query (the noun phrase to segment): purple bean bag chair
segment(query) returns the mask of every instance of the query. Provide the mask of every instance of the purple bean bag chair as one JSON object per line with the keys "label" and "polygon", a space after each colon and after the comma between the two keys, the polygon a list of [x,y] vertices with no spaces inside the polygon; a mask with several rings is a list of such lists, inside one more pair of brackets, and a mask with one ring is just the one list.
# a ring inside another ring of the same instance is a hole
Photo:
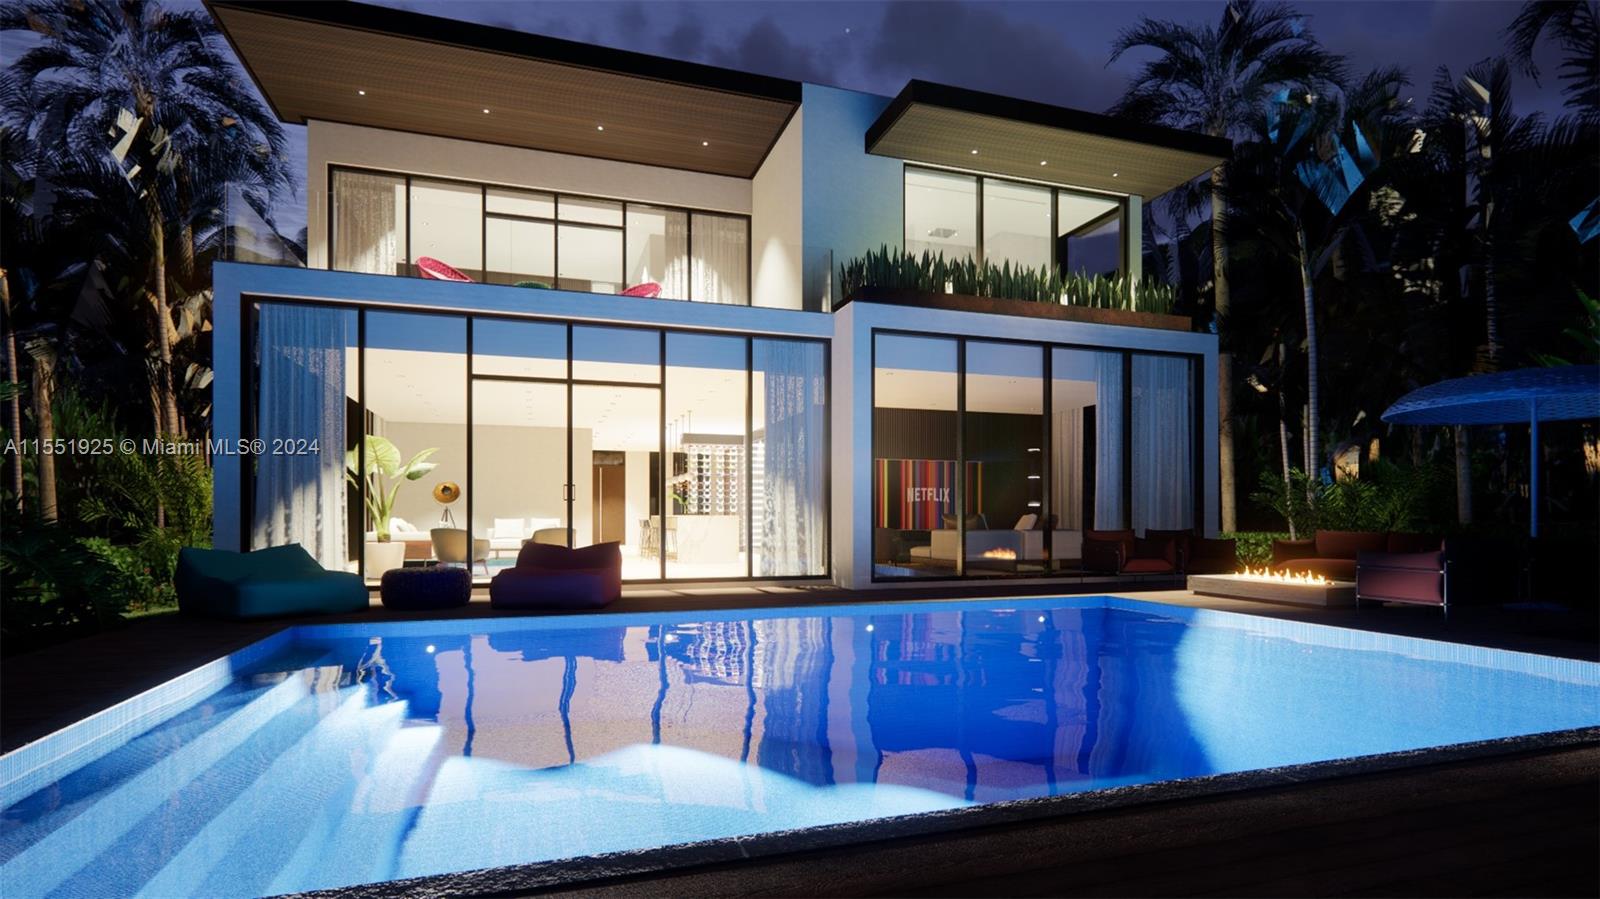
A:
{"label": "purple bean bag chair", "polygon": [[614,541],[577,549],[569,549],[563,546],[529,542],[520,551],[515,566],[496,575],[490,583],[490,606],[499,609],[587,609],[604,607],[620,597],[621,575],[620,544]]}

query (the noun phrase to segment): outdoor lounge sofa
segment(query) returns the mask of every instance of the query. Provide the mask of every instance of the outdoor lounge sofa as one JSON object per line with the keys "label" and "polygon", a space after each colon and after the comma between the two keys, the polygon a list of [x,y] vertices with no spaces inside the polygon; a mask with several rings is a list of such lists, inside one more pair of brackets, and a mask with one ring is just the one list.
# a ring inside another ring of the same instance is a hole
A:
{"label": "outdoor lounge sofa", "polygon": [[519,553],[515,566],[497,574],[490,582],[490,601],[492,607],[499,609],[580,609],[600,608],[620,598],[621,576],[621,555],[619,542],[609,542],[576,549],[546,543],[528,542]]}
{"label": "outdoor lounge sofa", "polygon": [[358,574],[325,570],[299,544],[292,544],[242,553],[211,549],[181,548],[176,565],[175,586],[181,613],[231,619],[322,613],[335,614],[368,609],[369,593]]}
{"label": "outdoor lounge sofa", "polygon": [[1440,607],[1447,617],[1449,612],[1447,555],[1442,546],[1430,552],[1389,552],[1363,551],[1358,554],[1355,577],[1357,606],[1370,601],[1428,605]]}
{"label": "outdoor lounge sofa", "polygon": [[1312,539],[1304,540],[1274,540],[1272,546],[1272,561],[1274,570],[1282,572],[1307,572],[1340,581],[1354,581],[1360,553],[1412,553],[1438,551],[1443,543],[1438,536],[1420,534],[1319,530]]}

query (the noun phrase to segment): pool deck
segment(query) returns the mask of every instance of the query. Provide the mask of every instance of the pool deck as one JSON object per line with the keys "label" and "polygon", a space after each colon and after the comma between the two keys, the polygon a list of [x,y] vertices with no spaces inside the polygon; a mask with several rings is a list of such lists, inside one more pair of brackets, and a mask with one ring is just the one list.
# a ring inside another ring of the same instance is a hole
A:
{"label": "pool deck", "polygon": [[[818,850],[741,863],[596,883],[595,891],[623,895],[1245,895],[1600,895],[1600,747],[1593,744],[1365,774],[940,834],[878,840],[844,849]],[[8,751],[293,624],[501,616],[480,593],[467,606],[446,612],[399,613],[377,605],[355,615],[238,622],[199,621],[168,613],[136,619],[122,629],[0,660],[0,750]],[[1446,623],[1435,608],[1320,608],[1198,596],[1185,590],[1132,591],[1085,583],[1073,590],[1600,662],[1595,621],[1557,613],[1462,607]],[[861,601],[862,594],[821,585],[787,586],[628,587],[622,600],[598,614],[839,604]],[[1060,587],[992,583],[873,592],[873,602],[1062,595]]]}

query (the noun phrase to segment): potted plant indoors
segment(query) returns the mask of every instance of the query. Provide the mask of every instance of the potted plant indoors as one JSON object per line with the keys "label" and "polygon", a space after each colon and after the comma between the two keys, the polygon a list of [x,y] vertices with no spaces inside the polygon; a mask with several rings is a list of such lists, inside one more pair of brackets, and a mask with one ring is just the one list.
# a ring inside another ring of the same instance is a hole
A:
{"label": "potted plant indoors", "polygon": [[359,471],[364,461],[358,447],[353,447],[346,452],[347,477],[352,485],[361,486],[358,476],[365,479],[365,503],[367,513],[373,523],[375,540],[366,542],[364,547],[365,571],[369,577],[394,568],[402,567],[405,556],[405,543],[390,541],[394,504],[400,487],[404,482],[418,480],[433,470],[438,463],[426,461],[438,448],[427,448],[402,464],[399,449],[386,438],[370,434],[365,437],[364,472]]}

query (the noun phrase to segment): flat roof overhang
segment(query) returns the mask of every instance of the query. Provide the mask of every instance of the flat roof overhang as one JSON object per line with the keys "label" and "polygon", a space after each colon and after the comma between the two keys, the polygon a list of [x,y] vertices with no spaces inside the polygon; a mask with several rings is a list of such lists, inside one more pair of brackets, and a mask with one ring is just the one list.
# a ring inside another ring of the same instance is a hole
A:
{"label": "flat roof overhang", "polygon": [[235,0],[205,0],[208,9],[280,121],[299,125],[313,119],[745,178],[752,178],[801,101],[801,84],[797,82],[360,3],[242,2]]}
{"label": "flat roof overhang", "polygon": [[907,85],[866,132],[865,145],[867,153],[1015,178],[1149,197],[1158,196],[1215,167],[1230,156],[1231,144],[1226,139],[1135,122],[1089,112],[915,80]]}

